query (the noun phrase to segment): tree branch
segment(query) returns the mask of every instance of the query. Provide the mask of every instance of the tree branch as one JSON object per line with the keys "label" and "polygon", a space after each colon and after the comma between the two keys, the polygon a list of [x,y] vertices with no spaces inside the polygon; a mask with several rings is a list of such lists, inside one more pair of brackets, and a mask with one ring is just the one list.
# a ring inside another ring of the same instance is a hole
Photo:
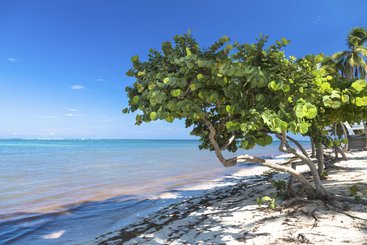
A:
{"label": "tree branch", "polygon": [[227,148],[234,140],[235,138],[235,134],[232,134],[231,138],[229,140],[225,145],[221,147],[221,150],[223,150]]}
{"label": "tree branch", "polygon": [[306,151],[298,141],[287,135],[286,138],[295,144],[305,156],[308,156],[308,153]]}

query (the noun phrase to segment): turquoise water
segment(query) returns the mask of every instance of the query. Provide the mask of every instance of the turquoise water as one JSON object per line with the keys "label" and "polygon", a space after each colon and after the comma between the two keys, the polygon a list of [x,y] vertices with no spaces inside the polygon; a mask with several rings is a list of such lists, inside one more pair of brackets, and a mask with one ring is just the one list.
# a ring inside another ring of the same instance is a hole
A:
{"label": "turquoise water", "polygon": [[[33,243],[60,244],[61,239],[43,239],[42,237],[50,232],[60,230],[67,231],[62,234],[62,241],[78,242],[73,238],[88,234],[88,225],[78,226],[71,231],[62,228],[93,222],[95,227],[99,227],[107,230],[117,223],[134,219],[134,214],[140,213],[160,207],[163,203],[159,200],[146,202],[147,198],[166,191],[176,190],[185,186],[198,184],[220,176],[227,175],[247,166],[243,165],[227,169],[218,162],[213,152],[198,150],[198,141],[194,140],[0,140],[0,242],[24,244]],[[248,153],[258,156],[269,157],[279,154],[277,141],[265,148],[260,147],[253,149]],[[307,148],[310,143],[302,142]]]}

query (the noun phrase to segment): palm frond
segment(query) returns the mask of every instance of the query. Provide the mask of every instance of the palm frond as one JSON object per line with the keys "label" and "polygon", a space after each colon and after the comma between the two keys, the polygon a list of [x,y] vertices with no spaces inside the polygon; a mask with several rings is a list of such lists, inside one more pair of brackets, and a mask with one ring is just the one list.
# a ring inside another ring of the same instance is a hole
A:
{"label": "palm frond", "polygon": [[364,42],[366,42],[367,38],[367,29],[362,27],[357,27],[352,29],[348,36],[347,43],[350,49],[356,48],[359,46],[363,46]]}
{"label": "palm frond", "polygon": [[355,49],[355,52],[362,54],[361,55],[366,57],[367,59],[367,48],[365,47],[359,47]]}
{"label": "palm frond", "polygon": [[341,59],[347,56],[352,52],[350,51],[342,51],[338,52],[334,54],[331,56],[332,60],[335,60],[333,61],[337,62]]}

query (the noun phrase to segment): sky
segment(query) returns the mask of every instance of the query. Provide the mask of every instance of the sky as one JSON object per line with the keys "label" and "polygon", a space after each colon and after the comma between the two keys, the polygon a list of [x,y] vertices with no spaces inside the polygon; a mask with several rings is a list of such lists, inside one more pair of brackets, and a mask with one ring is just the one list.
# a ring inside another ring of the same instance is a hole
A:
{"label": "sky", "polygon": [[270,36],[270,42],[284,37],[292,41],[286,49],[286,55],[302,56],[306,54],[323,52],[328,55],[338,51],[347,49],[346,38],[349,31],[356,26],[367,26],[367,0],[301,0],[297,1],[199,0],[174,1],[170,0],[136,0],[132,1],[112,0],[52,0],[0,0],[0,138],[71,138],[188,139],[192,137],[182,121],[176,121],[171,124],[157,121],[139,126],[134,126],[135,116],[131,114],[122,114],[121,110],[127,106],[127,97],[124,88],[135,82],[124,74],[131,66],[130,57],[137,54],[145,61],[149,48],[160,49],[162,42],[172,40],[174,35],[186,33],[189,29],[202,46],[206,47],[224,35],[229,36],[232,41],[247,42],[251,43],[262,33]]}

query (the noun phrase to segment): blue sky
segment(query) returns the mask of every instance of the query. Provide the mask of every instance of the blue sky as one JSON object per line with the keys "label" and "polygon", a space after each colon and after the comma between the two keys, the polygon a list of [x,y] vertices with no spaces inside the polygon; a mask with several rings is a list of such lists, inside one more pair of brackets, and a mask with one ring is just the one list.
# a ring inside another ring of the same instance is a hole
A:
{"label": "blue sky", "polygon": [[302,56],[306,54],[323,52],[329,54],[346,49],[346,36],[352,27],[367,25],[367,2],[363,0],[343,0],[265,1],[203,0],[178,1],[166,0],[151,1],[147,0],[122,1],[114,0],[105,1],[45,0],[22,1],[18,0],[1,0],[0,5],[0,138],[20,137],[25,138],[190,138],[189,133],[182,122],[167,123],[163,122],[155,122],[138,127],[134,125],[134,116],[120,113],[127,104],[127,99],[124,87],[134,82],[124,74],[130,67],[130,56],[139,55],[143,61],[150,47],[160,49],[162,41],[172,40],[174,34],[184,34],[189,28],[202,46],[207,46],[222,36],[227,34],[233,41],[253,42],[260,32],[269,36],[274,40],[284,37],[292,41],[286,51],[288,55]]}

